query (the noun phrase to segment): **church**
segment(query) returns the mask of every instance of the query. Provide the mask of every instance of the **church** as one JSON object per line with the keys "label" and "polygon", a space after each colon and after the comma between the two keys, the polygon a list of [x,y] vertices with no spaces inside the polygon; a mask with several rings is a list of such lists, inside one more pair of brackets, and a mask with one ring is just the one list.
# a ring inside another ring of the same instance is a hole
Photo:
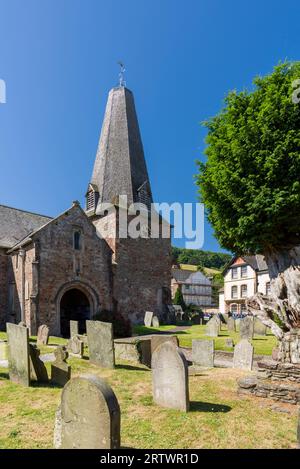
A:
{"label": "church", "polygon": [[[0,329],[5,330],[5,322],[26,323],[31,335],[35,335],[40,324],[47,324],[53,336],[69,336],[69,320],[78,320],[83,333],[86,319],[100,318],[104,312],[107,317],[115,315],[134,324],[142,323],[146,311],[154,311],[162,321],[168,311],[167,306],[171,301],[171,228],[161,217],[157,215],[158,236],[121,236],[119,228],[126,218],[128,225],[134,216],[129,210],[129,205],[143,203],[146,208],[143,214],[145,221],[151,217],[153,199],[132,91],[121,85],[109,91],[105,113],[91,180],[87,185],[86,204],[83,209],[76,200],[66,211],[54,218],[18,209],[0,205]],[[168,236],[161,234],[163,225],[168,227]],[[109,205],[115,210],[104,210]],[[126,204],[119,202],[125,196]]]}

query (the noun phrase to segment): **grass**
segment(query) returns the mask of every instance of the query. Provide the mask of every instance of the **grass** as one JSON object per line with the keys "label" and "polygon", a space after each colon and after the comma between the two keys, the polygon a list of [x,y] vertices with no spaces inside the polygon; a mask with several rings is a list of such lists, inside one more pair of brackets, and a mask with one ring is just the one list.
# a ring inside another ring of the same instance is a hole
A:
{"label": "grass", "polygon": [[[234,349],[225,347],[225,342],[226,338],[232,338],[235,345],[240,339],[239,332],[228,332],[223,325],[223,330],[220,331],[220,335],[216,338],[212,338],[205,335],[205,325],[193,325],[185,330],[181,330],[175,333],[178,337],[180,346],[185,347],[192,347],[192,339],[207,339],[214,340],[216,350],[231,351]],[[254,353],[260,355],[272,355],[272,350],[277,344],[277,340],[270,332],[265,336],[254,336],[252,343],[254,347]],[[167,332],[175,328],[177,326],[161,326],[158,328],[150,328],[143,326],[134,326],[134,333],[139,335],[152,334],[155,332]]]}

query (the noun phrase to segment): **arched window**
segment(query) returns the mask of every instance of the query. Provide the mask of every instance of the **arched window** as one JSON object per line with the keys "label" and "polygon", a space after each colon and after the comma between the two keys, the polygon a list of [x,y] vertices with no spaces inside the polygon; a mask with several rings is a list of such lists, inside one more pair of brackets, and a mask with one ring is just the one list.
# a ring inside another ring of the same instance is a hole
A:
{"label": "arched window", "polygon": [[75,231],[73,237],[73,245],[75,250],[80,250],[81,248],[81,233],[79,231]]}

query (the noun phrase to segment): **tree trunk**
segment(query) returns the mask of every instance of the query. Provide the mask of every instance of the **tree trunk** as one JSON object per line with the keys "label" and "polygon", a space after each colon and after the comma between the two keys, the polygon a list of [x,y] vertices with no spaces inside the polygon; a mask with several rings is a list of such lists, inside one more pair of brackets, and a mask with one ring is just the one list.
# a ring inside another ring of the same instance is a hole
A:
{"label": "tree trunk", "polygon": [[[300,363],[300,246],[295,248],[278,251],[272,251],[265,253],[265,258],[269,271],[271,286],[271,293],[270,297],[257,293],[247,301],[247,306],[251,313],[262,321],[266,326],[270,327],[273,333],[279,340],[279,358],[281,362]],[[280,320],[275,322],[276,317]]]}

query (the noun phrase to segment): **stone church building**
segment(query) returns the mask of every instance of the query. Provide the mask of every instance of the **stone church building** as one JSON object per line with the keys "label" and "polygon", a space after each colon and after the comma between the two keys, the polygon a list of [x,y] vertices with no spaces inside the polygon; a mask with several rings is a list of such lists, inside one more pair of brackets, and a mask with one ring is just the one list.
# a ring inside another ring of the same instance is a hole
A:
{"label": "stone church building", "polygon": [[[48,324],[51,335],[69,335],[69,319],[79,320],[83,332],[85,321],[102,312],[113,315],[117,313],[133,323],[141,323],[146,310],[153,311],[163,319],[170,301],[171,259],[170,226],[158,215],[156,221],[159,232],[157,237],[141,236],[137,238],[124,237],[120,232],[121,221],[127,216],[127,225],[135,216],[127,210],[130,203],[144,203],[148,208],[143,213],[145,222],[150,219],[151,213],[152,194],[146,165],[133,96],[127,88],[120,86],[111,90],[109,94],[91,181],[87,188],[85,209],[76,201],[62,214],[54,218],[0,205],[0,328],[5,330],[5,323],[24,321],[29,328],[31,334],[35,334],[39,325]],[[161,235],[162,226],[167,227],[168,237]],[[127,196],[127,206],[120,202],[120,196]],[[107,202],[112,204],[113,210],[105,210]]]}

